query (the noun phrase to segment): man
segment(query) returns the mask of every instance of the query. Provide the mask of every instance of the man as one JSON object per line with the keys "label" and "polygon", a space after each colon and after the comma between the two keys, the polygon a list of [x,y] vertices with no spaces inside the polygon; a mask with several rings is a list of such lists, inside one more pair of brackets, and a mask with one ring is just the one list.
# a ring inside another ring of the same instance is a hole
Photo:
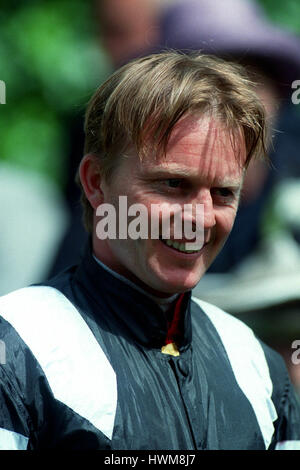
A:
{"label": "man", "polygon": [[[191,298],[191,290],[198,282],[222,247],[233,225],[245,170],[250,160],[264,150],[264,111],[248,79],[239,67],[208,56],[179,54],[172,51],[139,59],[120,69],[97,90],[88,107],[85,128],[86,135],[85,154],[79,169],[86,226],[90,233],[90,242],[80,265],[72,267],[44,285],[32,286],[12,293],[0,299],[1,339],[5,347],[5,359],[1,366],[1,424],[0,441],[3,448],[124,449],[270,449],[296,446],[300,436],[300,411],[283,362],[276,353],[256,339],[247,326],[212,305]],[[142,215],[139,219],[141,238],[132,229],[137,206]],[[189,223],[194,229],[192,237],[185,231],[178,236],[179,230]],[[169,235],[165,230],[166,213],[169,208]],[[204,211],[201,227],[198,217],[202,207]],[[153,237],[152,228],[156,220],[158,231]],[[129,212],[124,212],[124,199]]]}

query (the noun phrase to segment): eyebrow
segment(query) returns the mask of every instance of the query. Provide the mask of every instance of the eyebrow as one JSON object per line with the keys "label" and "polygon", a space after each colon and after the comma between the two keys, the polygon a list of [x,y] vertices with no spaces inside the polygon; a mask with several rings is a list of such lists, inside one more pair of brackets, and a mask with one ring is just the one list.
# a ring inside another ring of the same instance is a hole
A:
{"label": "eyebrow", "polygon": [[194,172],[187,169],[186,170],[181,168],[175,167],[155,167],[147,173],[151,176],[168,176],[172,174],[172,175],[180,177],[184,176],[188,176],[191,177],[196,176]]}
{"label": "eyebrow", "polygon": [[[176,167],[155,167],[149,171],[148,174],[149,177],[170,177],[168,178],[177,177],[177,178],[184,177],[190,177],[195,178],[199,175],[193,171],[190,171],[188,168],[184,169]],[[242,176],[241,180],[226,178],[220,180],[216,180],[215,183],[218,186],[223,187],[227,187],[232,188],[238,190],[242,187],[243,181],[244,178]]]}

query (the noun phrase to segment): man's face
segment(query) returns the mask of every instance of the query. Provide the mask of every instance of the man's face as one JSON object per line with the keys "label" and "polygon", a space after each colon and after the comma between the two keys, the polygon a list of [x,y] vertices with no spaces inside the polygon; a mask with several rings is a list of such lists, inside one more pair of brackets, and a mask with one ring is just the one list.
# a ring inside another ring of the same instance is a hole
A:
{"label": "man's face", "polygon": [[[167,244],[160,239],[132,239],[100,240],[94,234],[94,251],[96,256],[115,271],[130,279],[153,294],[164,296],[189,290],[195,286],[218,254],[226,240],[232,228],[236,214],[243,177],[246,154],[244,141],[240,134],[236,136],[236,144],[233,149],[231,136],[218,121],[204,117],[187,116],[180,120],[173,131],[168,146],[166,156],[156,160],[149,154],[141,162],[137,155],[133,154],[121,160],[109,184],[102,182],[103,202],[113,204],[116,210],[118,220],[119,204],[119,195],[126,196],[128,207],[135,203],[143,204],[147,209],[150,223],[151,208],[153,204],[180,204],[183,210],[184,204],[191,204],[194,210],[197,204],[204,204],[204,244],[200,251],[193,253],[185,253]],[[170,238],[174,240],[174,221],[170,220],[171,232]]]}

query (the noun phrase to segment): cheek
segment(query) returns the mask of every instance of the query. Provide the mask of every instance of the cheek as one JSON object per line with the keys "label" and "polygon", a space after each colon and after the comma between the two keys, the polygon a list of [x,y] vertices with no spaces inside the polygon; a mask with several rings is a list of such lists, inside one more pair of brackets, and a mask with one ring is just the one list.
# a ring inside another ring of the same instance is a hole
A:
{"label": "cheek", "polygon": [[217,222],[217,226],[219,230],[219,234],[220,233],[224,235],[228,235],[231,231],[234,224],[235,219],[237,210],[233,209],[229,209],[231,210],[225,210],[219,214],[218,213],[218,217],[216,217]]}

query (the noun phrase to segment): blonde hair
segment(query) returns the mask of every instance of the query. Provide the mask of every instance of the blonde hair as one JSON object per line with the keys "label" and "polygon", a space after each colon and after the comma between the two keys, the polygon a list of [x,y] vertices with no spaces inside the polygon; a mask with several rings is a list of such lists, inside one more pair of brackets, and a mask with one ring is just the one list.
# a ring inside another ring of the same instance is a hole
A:
{"label": "blonde hair", "polygon": [[[134,60],[119,69],[98,88],[88,104],[85,120],[85,141],[84,154],[93,154],[98,157],[103,177],[108,182],[122,155],[128,148],[133,147],[141,158],[146,152],[149,141],[155,153],[166,152],[168,142],[175,124],[187,113],[209,113],[221,120],[234,136],[237,130],[243,130],[247,154],[246,167],[254,155],[266,155],[265,133],[265,115],[263,106],[255,92],[255,84],[250,81],[243,67],[216,57],[197,53],[186,54],[172,51],[152,55]],[[85,226],[88,231],[92,231],[93,217],[93,210],[81,187]],[[81,183],[77,174],[77,183]]]}

